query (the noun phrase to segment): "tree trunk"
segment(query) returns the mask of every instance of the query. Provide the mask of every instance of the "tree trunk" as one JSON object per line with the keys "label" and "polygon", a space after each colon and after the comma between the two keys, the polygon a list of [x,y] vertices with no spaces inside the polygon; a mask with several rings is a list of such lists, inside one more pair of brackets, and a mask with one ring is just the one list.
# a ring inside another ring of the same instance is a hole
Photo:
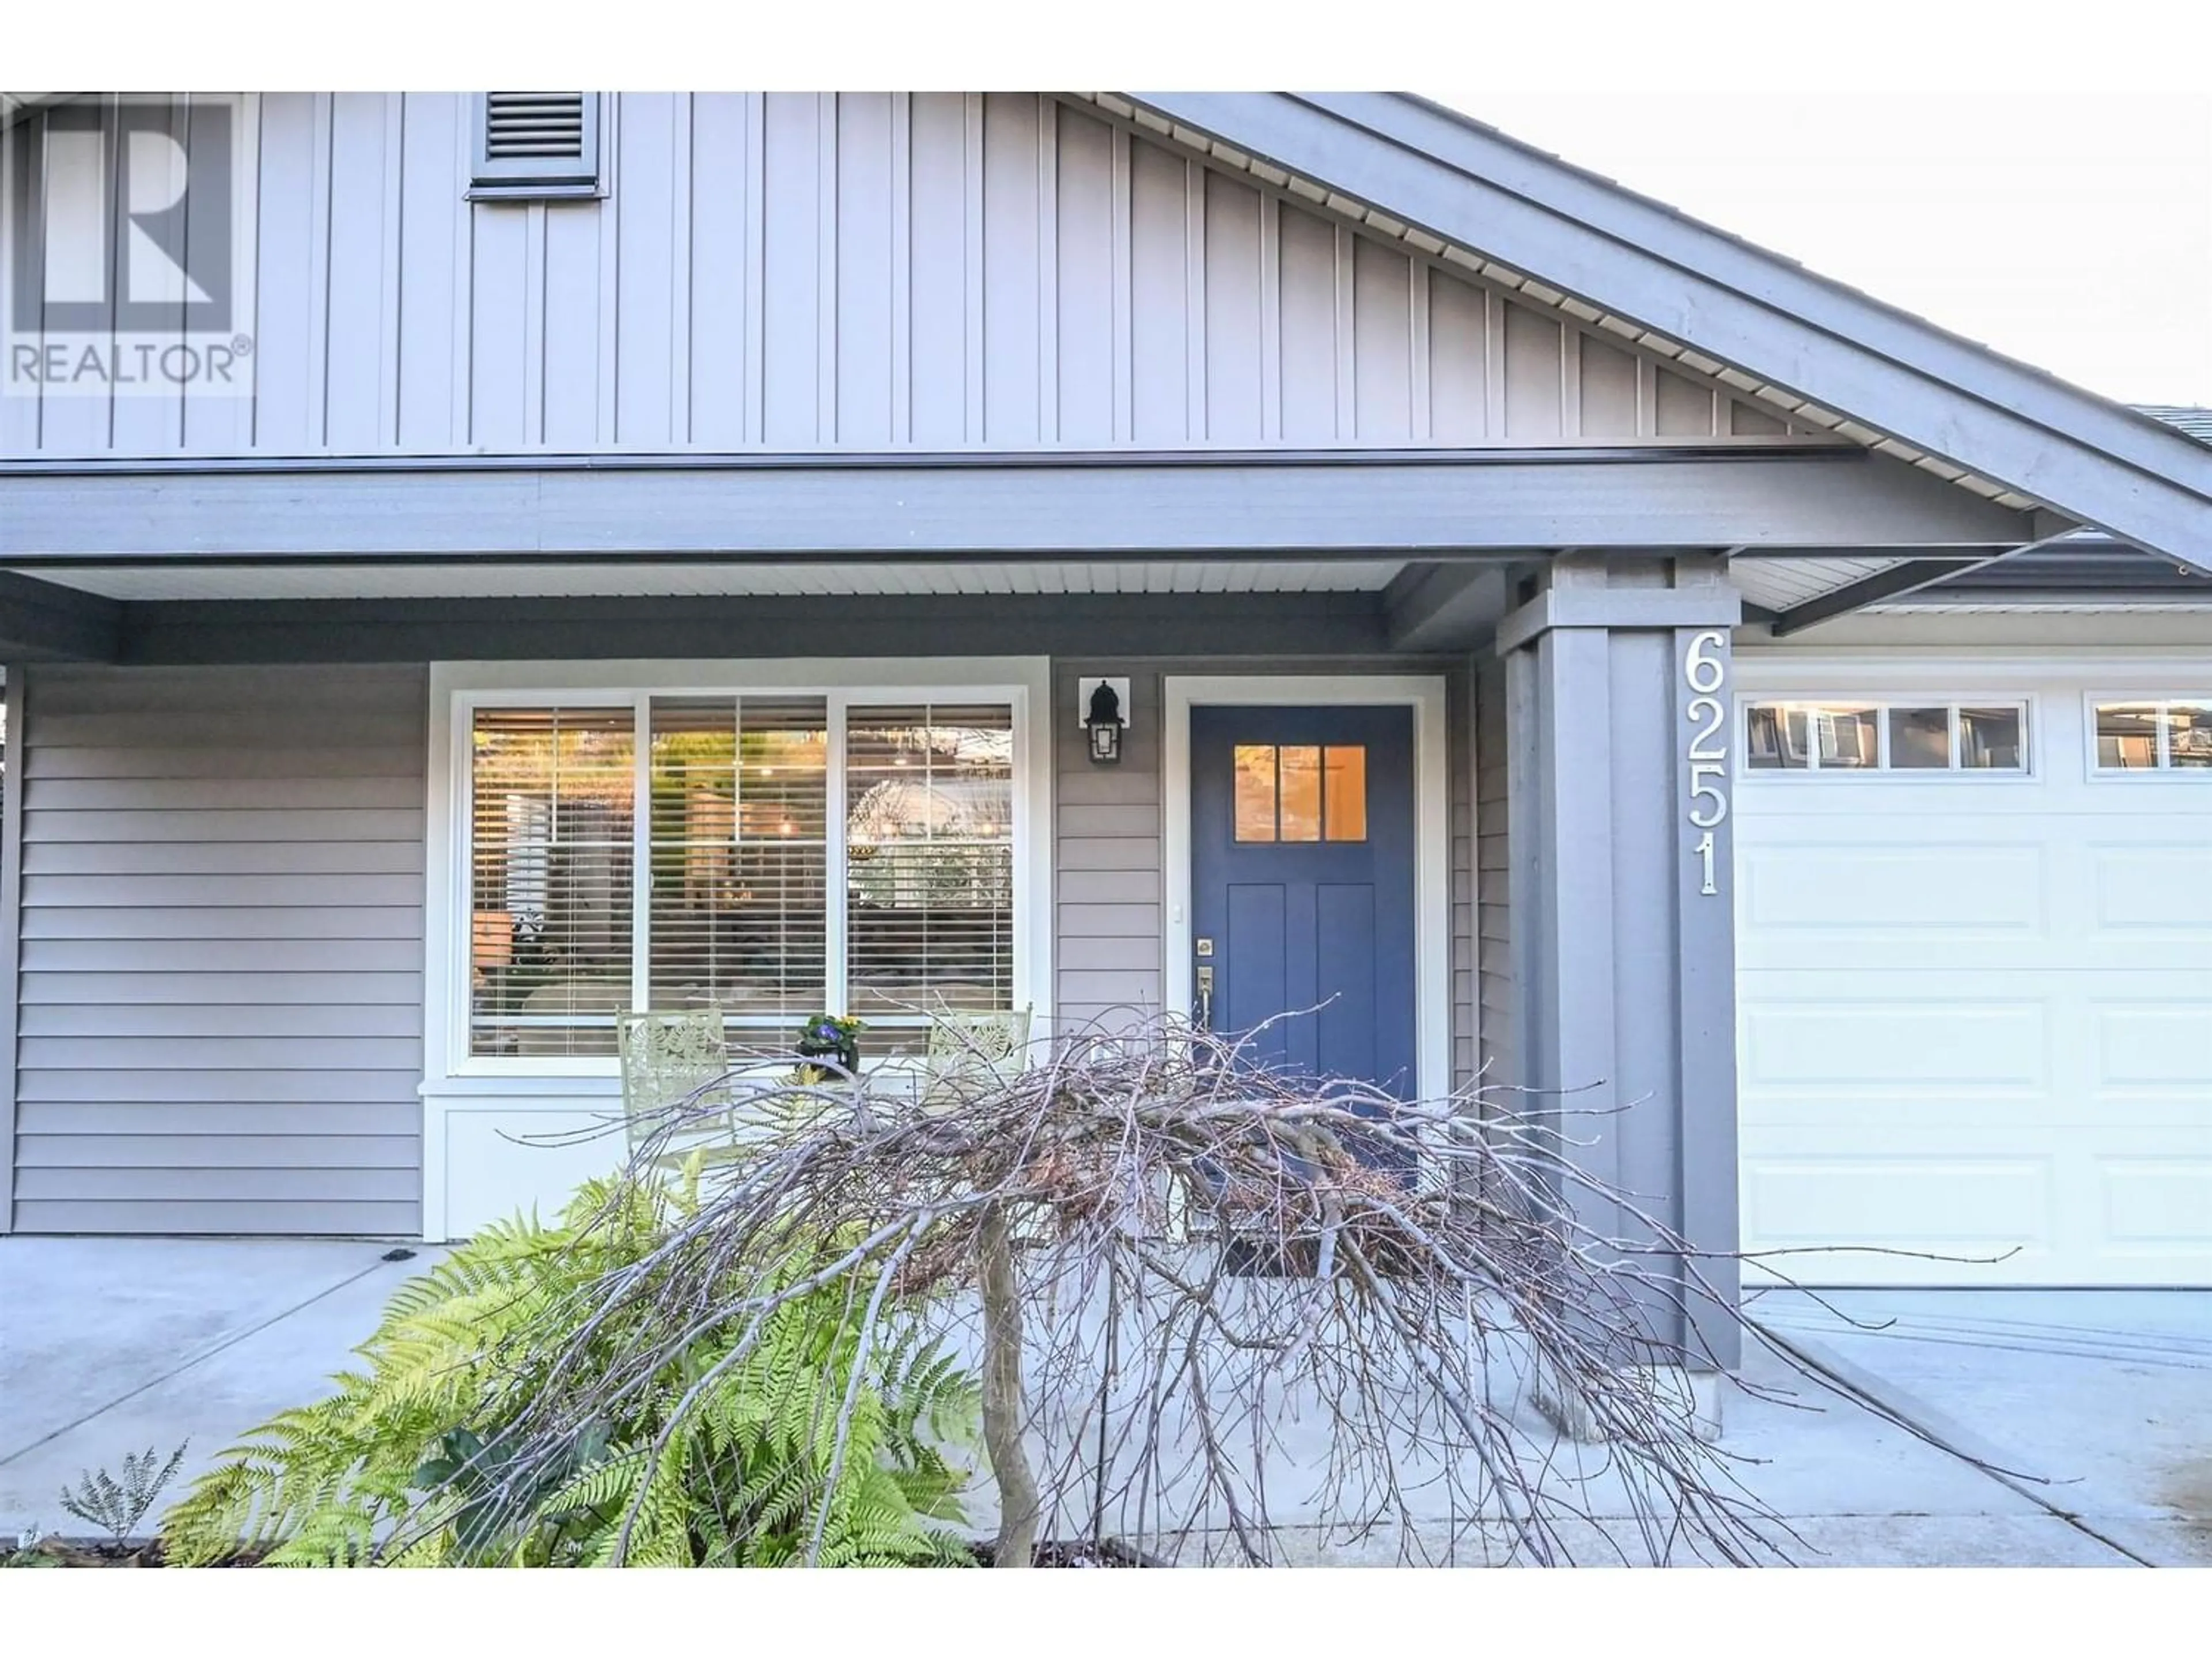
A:
{"label": "tree trunk", "polygon": [[994,1566],[1031,1567],[1038,1522],[1039,1496],[1021,1436],[1025,1415],[1022,1370],[1022,1327],[1019,1293],[1006,1214],[1002,1206],[994,1202],[983,1210],[979,1233],[979,1276],[983,1312],[982,1393],[981,1411],[983,1436],[1000,1494],[1001,1522],[994,1552]]}

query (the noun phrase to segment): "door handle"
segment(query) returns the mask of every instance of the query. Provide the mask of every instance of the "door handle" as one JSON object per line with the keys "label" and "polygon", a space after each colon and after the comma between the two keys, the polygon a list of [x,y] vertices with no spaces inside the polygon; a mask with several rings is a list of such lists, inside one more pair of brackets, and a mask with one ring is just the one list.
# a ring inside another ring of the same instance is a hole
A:
{"label": "door handle", "polygon": [[1211,1011],[1214,985],[1214,968],[1209,964],[1201,964],[1195,969],[1195,980],[1198,1001],[1197,1023],[1200,1029],[1211,1030]]}

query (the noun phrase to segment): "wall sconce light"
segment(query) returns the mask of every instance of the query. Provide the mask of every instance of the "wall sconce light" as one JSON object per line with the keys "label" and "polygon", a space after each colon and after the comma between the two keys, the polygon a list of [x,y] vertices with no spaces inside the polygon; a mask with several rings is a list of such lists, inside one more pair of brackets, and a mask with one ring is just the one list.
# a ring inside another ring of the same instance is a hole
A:
{"label": "wall sconce light", "polygon": [[1112,764],[1119,763],[1129,702],[1129,681],[1125,678],[1081,679],[1079,683],[1080,719],[1086,733],[1089,757],[1094,764]]}

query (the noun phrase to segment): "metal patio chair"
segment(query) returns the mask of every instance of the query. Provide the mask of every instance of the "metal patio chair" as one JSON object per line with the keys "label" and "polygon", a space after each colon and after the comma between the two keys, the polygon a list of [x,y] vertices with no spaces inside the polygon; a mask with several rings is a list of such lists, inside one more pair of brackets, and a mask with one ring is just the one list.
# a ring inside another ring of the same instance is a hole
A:
{"label": "metal patio chair", "polygon": [[1026,1006],[1020,1010],[981,1013],[946,1012],[931,1017],[917,1100],[922,1112],[946,1109],[980,1090],[1007,1080],[1025,1067],[1034,1011]]}
{"label": "metal patio chair", "polygon": [[732,1105],[727,1088],[710,1089],[727,1076],[730,1064],[722,1012],[717,1006],[620,1014],[617,1022],[624,1125],[633,1157],[662,1128],[674,1109],[702,1090],[709,1091],[685,1109],[682,1130],[655,1164],[680,1168],[692,1155],[703,1153],[708,1162],[724,1161],[740,1152]]}

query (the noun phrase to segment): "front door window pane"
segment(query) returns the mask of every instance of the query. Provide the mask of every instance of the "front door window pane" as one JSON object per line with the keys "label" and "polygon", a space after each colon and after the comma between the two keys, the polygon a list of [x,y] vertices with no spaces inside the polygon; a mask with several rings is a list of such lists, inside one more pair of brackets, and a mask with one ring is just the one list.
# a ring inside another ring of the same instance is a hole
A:
{"label": "front door window pane", "polygon": [[1366,811],[1366,752],[1364,745],[1330,746],[1324,750],[1324,821],[1326,839],[1332,842],[1363,842],[1367,837]]}
{"label": "front door window pane", "polygon": [[2023,770],[2026,763],[2022,739],[2021,710],[2017,707],[1960,708],[1960,712],[1959,764],[1962,769]]}
{"label": "front door window pane", "polygon": [[1948,708],[1893,708],[1888,711],[1891,767],[1902,769],[1943,769],[1950,766],[1950,722]]}
{"label": "front door window pane", "polygon": [[1290,842],[1316,842],[1322,840],[1322,769],[1320,748],[1309,746],[1284,746],[1279,750],[1279,787],[1280,840]]}
{"label": "front door window pane", "polygon": [[2108,769],[2154,769],[2157,764],[2157,705],[2147,703],[2100,704],[2096,712],[2098,766]]}
{"label": "front door window pane", "polygon": [[1234,751],[1234,839],[1239,842],[1273,842],[1276,839],[1276,750],[1273,745],[1237,744]]}

